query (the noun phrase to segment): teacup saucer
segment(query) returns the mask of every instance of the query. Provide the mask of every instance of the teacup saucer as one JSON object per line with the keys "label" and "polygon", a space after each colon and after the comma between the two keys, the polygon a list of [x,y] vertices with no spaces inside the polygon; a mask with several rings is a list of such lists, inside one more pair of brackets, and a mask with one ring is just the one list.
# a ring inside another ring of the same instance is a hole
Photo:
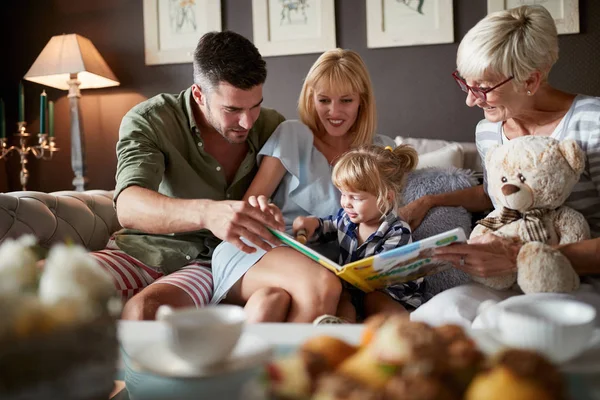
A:
{"label": "teacup saucer", "polygon": [[208,377],[261,365],[270,359],[272,355],[272,349],[270,345],[258,336],[247,333],[243,333],[232,353],[226,360],[217,364],[201,367],[195,366],[182,359],[170,350],[165,340],[156,340],[127,353],[137,368],[144,371],[163,376],[178,378],[195,378]]}
{"label": "teacup saucer", "polygon": [[[568,361],[562,363],[558,365],[562,372],[579,374],[600,373],[600,329],[595,329],[593,335],[587,348],[578,356]],[[499,330],[492,328],[487,329],[472,329],[470,333],[480,349],[487,355],[492,355],[503,349],[508,347],[501,342]]]}

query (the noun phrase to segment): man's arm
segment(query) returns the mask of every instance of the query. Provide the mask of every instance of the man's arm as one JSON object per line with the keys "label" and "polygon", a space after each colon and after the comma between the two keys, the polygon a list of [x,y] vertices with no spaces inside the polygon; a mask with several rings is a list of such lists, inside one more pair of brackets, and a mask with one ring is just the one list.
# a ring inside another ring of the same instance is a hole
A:
{"label": "man's arm", "polygon": [[122,191],[116,200],[117,214],[120,224],[125,228],[134,229],[153,234],[167,234],[175,232],[187,232],[199,230],[205,228],[204,218],[208,204],[211,200],[199,199],[179,199],[166,196],[152,190],[136,186],[130,186]]}
{"label": "man's arm", "polygon": [[266,251],[270,250],[271,246],[264,242],[263,238],[274,244],[279,242],[268,230],[265,225],[277,230],[284,229],[282,223],[277,221],[273,215],[266,213],[244,201],[217,201],[202,199],[187,200],[171,198],[150,190],[135,186],[130,186],[122,191],[116,200],[119,221],[123,227],[135,229],[150,233],[159,234],[187,232],[203,229],[208,229],[217,237],[233,244],[240,249],[248,253],[252,253],[256,251],[253,247],[246,245],[239,237],[243,237]]}

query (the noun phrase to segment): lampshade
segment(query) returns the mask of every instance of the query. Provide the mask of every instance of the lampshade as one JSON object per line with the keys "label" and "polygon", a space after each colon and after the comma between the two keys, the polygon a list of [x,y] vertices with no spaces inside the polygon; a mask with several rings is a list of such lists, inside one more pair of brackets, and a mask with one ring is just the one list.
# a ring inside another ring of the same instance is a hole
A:
{"label": "lampshade", "polygon": [[100,54],[90,40],[77,34],[64,34],[52,37],[25,75],[24,79],[55,88],[65,90],[69,89],[68,82],[72,73],[76,74],[80,84],[79,89],[98,88],[116,86],[120,84]]}

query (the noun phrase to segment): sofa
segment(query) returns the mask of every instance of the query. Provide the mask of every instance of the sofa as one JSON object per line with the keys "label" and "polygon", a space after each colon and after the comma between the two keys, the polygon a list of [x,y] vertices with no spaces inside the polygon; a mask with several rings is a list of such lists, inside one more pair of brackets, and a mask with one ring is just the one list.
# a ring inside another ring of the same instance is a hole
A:
{"label": "sofa", "polygon": [[42,247],[47,248],[54,243],[67,241],[81,245],[92,251],[104,248],[110,235],[120,228],[112,200],[112,191],[98,190],[90,190],[85,192],[65,191],[50,193],[30,191],[20,191],[0,194],[0,242],[8,238],[15,238],[25,234],[32,234],[38,238],[39,243]]}
{"label": "sofa", "polygon": [[[72,243],[79,244],[92,251],[103,249],[111,234],[120,228],[112,200],[113,191],[99,190],[89,190],[84,192],[64,191],[49,193],[30,191],[19,191],[0,194],[0,243],[7,238],[15,238],[25,234],[31,234],[37,237],[42,249],[47,249],[54,243],[68,241]],[[431,194],[460,189],[474,185],[481,169],[475,143],[461,143],[436,140],[396,137],[396,144],[404,143],[413,146],[420,154],[420,168],[409,177],[404,197],[407,202],[426,194]],[[471,228],[471,215],[462,208],[442,208],[431,210],[419,229],[413,233],[416,240],[462,225],[468,235]],[[428,278],[431,293],[435,294],[447,288],[466,282],[468,278],[455,269]]]}

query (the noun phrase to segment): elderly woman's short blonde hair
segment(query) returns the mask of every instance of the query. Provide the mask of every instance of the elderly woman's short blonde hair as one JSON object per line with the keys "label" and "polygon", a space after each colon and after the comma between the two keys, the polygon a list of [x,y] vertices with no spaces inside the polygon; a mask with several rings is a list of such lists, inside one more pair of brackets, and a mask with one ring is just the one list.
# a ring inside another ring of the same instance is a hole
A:
{"label": "elderly woman's short blonde hair", "polygon": [[457,57],[457,68],[461,76],[470,79],[478,80],[490,75],[496,75],[515,78],[515,82],[525,82],[535,70],[541,72],[544,80],[547,76],[548,72],[558,59],[558,42],[557,31],[554,20],[546,8],[536,5],[519,7],[490,14],[477,23],[465,36],[459,46]]}
{"label": "elderly woman's short blonde hair", "polygon": [[352,146],[356,146],[372,142],[376,127],[376,114],[375,101],[370,77],[367,68],[359,54],[351,50],[338,49],[328,50],[318,58],[309,71],[306,77],[299,97],[298,110],[301,121],[306,125],[317,135],[322,135],[326,133],[323,125],[318,118],[313,98],[315,91],[324,91],[332,95],[343,95],[353,93],[358,93],[360,97],[360,104],[357,119],[350,132],[353,136]]}

